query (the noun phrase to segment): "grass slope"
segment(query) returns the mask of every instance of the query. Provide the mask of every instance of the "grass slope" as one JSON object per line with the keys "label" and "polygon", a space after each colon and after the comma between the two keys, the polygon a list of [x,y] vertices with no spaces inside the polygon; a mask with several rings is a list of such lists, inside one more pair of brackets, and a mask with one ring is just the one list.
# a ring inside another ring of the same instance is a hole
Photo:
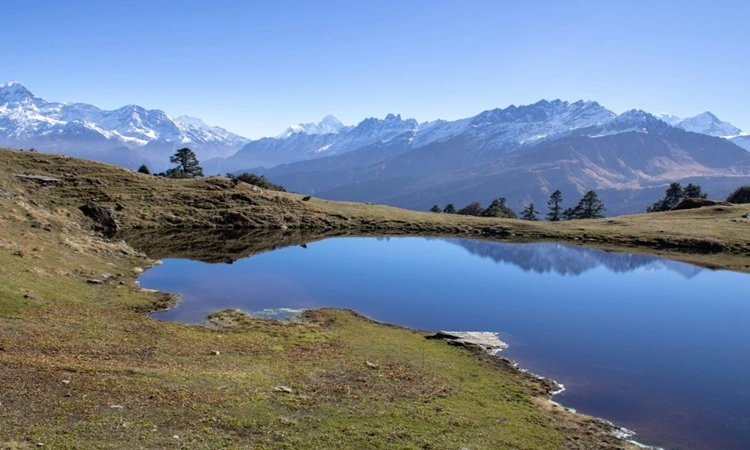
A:
{"label": "grass slope", "polygon": [[[218,312],[208,326],[189,326],[152,320],[144,312],[170,303],[168,296],[139,289],[133,275],[153,262],[120,240],[107,240],[90,231],[92,223],[77,209],[89,199],[114,208],[124,228],[199,229],[228,223],[236,227],[311,229],[315,234],[278,233],[270,245],[283,245],[345,233],[407,234],[412,233],[581,240],[594,239],[600,245],[652,245],[652,241],[709,245],[712,254],[680,256],[706,258],[705,263],[743,266],[747,260],[747,209],[731,207],[571,223],[551,224],[418,213],[379,206],[302,199],[299,195],[261,191],[244,184],[233,186],[223,179],[165,180],[109,166],[56,156],[0,150],[0,408],[0,448],[30,448],[42,443],[51,448],[463,448],[571,449],[622,448],[629,445],[610,436],[611,426],[596,419],[570,413],[547,402],[548,384],[513,369],[509,362],[425,338],[424,333],[376,323],[346,310],[309,311],[301,322],[286,324],[251,318],[234,311]],[[176,241],[161,249],[173,252],[184,237],[204,236],[198,247],[220,240],[215,234],[181,231],[160,242]],[[267,249],[241,239],[224,247],[229,258]],[[20,175],[52,177],[56,180],[16,176]]]}

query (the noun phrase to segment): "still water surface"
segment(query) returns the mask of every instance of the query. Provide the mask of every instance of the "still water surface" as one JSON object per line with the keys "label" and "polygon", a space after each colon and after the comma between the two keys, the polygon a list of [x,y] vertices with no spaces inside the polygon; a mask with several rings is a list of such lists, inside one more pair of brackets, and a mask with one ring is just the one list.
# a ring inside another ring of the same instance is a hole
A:
{"label": "still water surface", "polygon": [[163,320],[199,323],[212,311],[233,306],[248,311],[281,308],[349,307],[375,319],[424,330],[495,331],[511,346],[504,355],[519,362],[522,367],[565,384],[566,390],[555,399],[571,408],[607,419],[638,432],[636,440],[670,449],[750,449],[750,275],[725,271],[712,271],[685,264],[642,255],[619,254],[556,244],[511,244],[466,240],[443,240],[419,238],[334,238],[302,246],[288,247],[246,258],[231,264],[214,264],[167,258],[164,265],[149,270],[139,279],[144,287],[182,293],[186,299],[175,309],[154,315]]}

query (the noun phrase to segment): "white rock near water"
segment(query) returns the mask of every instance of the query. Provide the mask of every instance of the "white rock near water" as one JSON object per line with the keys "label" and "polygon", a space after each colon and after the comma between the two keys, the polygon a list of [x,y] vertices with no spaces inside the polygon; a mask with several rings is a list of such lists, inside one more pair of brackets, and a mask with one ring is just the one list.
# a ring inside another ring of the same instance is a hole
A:
{"label": "white rock near water", "polygon": [[488,351],[499,351],[507,348],[508,344],[500,340],[497,333],[489,332],[476,332],[440,331],[433,338],[445,339],[450,345],[473,346],[477,346]]}

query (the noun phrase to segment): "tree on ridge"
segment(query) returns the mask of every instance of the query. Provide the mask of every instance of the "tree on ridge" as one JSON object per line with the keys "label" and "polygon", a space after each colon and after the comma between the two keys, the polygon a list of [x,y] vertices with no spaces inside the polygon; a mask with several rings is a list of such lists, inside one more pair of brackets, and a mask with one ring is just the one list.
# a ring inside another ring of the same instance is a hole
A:
{"label": "tree on ridge", "polygon": [[176,151],[174,155],[170,157],[170,162],[177,165],[175,167],[166,171],[166,176],[172,178],[194,178],[203,176],[203,171],[195,154],[190,148],[183,148]]}

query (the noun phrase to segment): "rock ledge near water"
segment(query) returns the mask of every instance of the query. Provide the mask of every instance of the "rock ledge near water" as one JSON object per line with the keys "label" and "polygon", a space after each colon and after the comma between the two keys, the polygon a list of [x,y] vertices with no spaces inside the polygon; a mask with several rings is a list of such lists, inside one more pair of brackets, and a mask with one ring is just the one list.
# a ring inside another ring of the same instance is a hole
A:
{"label": "rock ledge near water", "polygon": [[447,341],[447,344],[468,347],[477,347],[486,351],[499,351],[507,348],[508,344],[499,339],[497,333],[489,332],[475,332],[440,331],[434,335],[427,338],[432,339],[441,339]]}

